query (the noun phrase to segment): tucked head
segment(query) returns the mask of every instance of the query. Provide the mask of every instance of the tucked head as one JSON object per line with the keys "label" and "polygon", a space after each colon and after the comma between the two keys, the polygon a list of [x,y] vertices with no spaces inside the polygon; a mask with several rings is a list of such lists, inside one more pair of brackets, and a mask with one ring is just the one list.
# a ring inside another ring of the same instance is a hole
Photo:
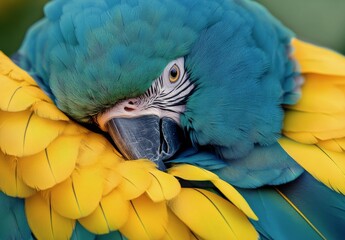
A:
{"label": "tucked head", "polygon": [[[40,85],[51,97],[59,108],[77,121],[96,122],[104,130],[109,132],[128,158],[148,157],[156,161],[171,157],[177,150],[183,135],[187,136],[194,145],[211,145],[229,157],[240,157],[248,152],[256,144],[269,144],[275,141],[281,129],[282,114],[281,105],[284,101],[285,91],[282,86],[286,74],[281,66],[290,62],[287,57],[286,50],[291,35],[263,9],[251,1],[195,0],[121,0],[56,0],[49,3],[45,9],[46,18],[41,21],[30,30],[19,52],[23,58],[22,65],[30,71]],[[137,132],[141,138],[150,138],[144,145],[134,136]],[[155,156],[142,154],[144,148],[154,152]],[[272,42],[280,42],[272,47]],[[128,119],[136,119],[129,124]],[[145,132],[149,125],[153,128]],[[180,127],[185,132],[180,134]],[[139,117],[145,121],[138,121]]]}

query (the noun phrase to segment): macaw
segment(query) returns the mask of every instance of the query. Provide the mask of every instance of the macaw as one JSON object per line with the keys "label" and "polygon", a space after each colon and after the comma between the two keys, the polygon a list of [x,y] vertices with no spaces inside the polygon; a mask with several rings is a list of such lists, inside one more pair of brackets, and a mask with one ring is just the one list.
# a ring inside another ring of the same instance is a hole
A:
{"label": "macaw", "polygon": [[343,239],[345,223],[345,120],[345,57],[330,50],[301,41],[256,2],[247,0],[53,0],[45,6],[45,18],[30,29],[20,49],[11,59],[0,54],[0,239],[288,239]]}

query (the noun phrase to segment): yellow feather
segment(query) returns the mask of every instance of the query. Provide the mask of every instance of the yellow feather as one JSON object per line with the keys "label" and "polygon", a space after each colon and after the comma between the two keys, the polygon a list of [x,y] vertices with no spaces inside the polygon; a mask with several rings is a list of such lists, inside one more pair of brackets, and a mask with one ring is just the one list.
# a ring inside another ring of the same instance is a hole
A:
{"label": "yellow feather", "polygon": [[249,205],[239,192],[236,189],[226,182],[222,180],[216,175],[204,169],[192,165],[184,164],[180,164],[182,165],[177,165],[168,170],[170,174],[182,178],[186,180],[197,181],[211,181],[222,193],[225,196],[240,209],[249,217],[255,220],[259,220],[255,214],[252,210]]}
{"label": "yellow feather", "polygon": [[289,138],[290,138],[298,142],[300,142],[306,144],[315,144],[319,142],[320,140],[327,141],[325,140],[336,139],[341,138],[345,136],[345,129],[340,129],[336,130],[321,132],[293,132],[283,131],[283,134]]}
{"label": "yellow feather", "polygon": [[71,236],[75,225],[75,221],[70,219],[65,218],[56,213],[51,207],[49,202],[45,201],[40,194],[37,194],[25,200],[25,210],[28,222],[31,230],[34,234],[37,239],[51,240],[62,239],[69,239]]}
{"label": "yellow feather", "polygon": [[98,162],[103,166],[104,174],[103,196],[105,196],[109,194],[115,188],[120,184],[122,180],[122,176],[118,173],[116,169],[118,164],[122,161],[125,161],[112,151],[112,145],[110,149],[110,146],[103,154],[99,156],[100,161]]}
{"label": "yellow feather", "polygon": [[237,208],[229,202],[217,195],[208,191],[200,189],[183,188],[178,196],[169,202],[170,209],[194,232],[199,236],[204,239],[258,239],[259,236],[245,215]]}
{"label": "yellow feather", "polygon": [[149,171],[152,177],[152,181],[150,186],[146,191],[151,200],[155,202],[161,202],[159,201],[169,200],[175,197],[180,191],[180,185],[177,179],[171,175],[170,175],[159,170],[154,169]]}
{"label": "yellow feather", "polygon": [[71,177],[51,189],[47,190],[46,196],[51,198],[51,204],[55,211],[61,215],[68,218],[75,219],[87,216],[93,212],[97,208],[100,201],[101,201],[103,189],[102,188],[104,179],[101,170],[97,167],[88,167],[90,168],[77,169],[72,173]]}
{"label": "yellow feather", "polygon": [[345,137],[341,138],[339,138],[335,140],[337,143],[338,145],[339,143],[339,145],[342,149],[343,150],[345,151]]}
{"label": "yellow feather", "polygon": [[216,179],[218,180],[213,180],[212,182],[222,193],[226,197],[237,207],[241,210],[250,218],[254,220],[258,220],[258,218],[250,207],[248,203],[236,189],[226,182],[220,179]]}
{"label": "yellow feather", "polygon": [[19,82],[24,81],[28,83],[33,85],[37,85],[36,83],[28,73],[21,69],[12,62],[4,53],[0,51],[0,74],[7,76],[14,80],[19,81]]}
{"label": "yellow feather", "polygon": [[63,130],[62,134],[67,135],[76,135],[85,133],[89,133],[89,131],[85,128],[80,125],[73,122],[68,122],[70,123],[66,124],[65,128]]}
{"label": "yellow feather", "polygon": [[40,101],[40,100],[28,94],[27,95],[25,89],[24,91],[25,86],[22,86],[17,83],[12,81],[6,77],[0,75],[0,80],[1,92],[2,94],[0,100],[0,109],[4,111],[14,111],[12,112],[22,111],[27,109],[34,103]]}
{"label": "yellow feather", "polygon": [[293,55],[298,61],[301,66],[302,73],[315,73],[327,75],[332,75],[345,76],[345,58],[341,55],[333,51],[300,41],[301,40],[294,39],[292,42],[293,48],[294,46],[295,51]]}
{"label": "yellow feather", "polygon": [[192,234],[187,226],[170,210],[168,208],[168,223],[165,230],[166,233],[162,240],[188,240],[193,239],[192,236]]}
{"label": "yellow feather", "polygon": [[[128,200],[136,198],[143,194],[150,186],[152,181],[152,178],[148,171],[140,166],[140,161],[127,161],[118,165],[117,172],[122,176],[121,182],[117,188],[122,194],[125,199]],[[148,163],[142,162],[143,166]]]}
{"label": "yellow feather", "polygon": [[52,103],[43,101],[40,101],[33,104],[32,109],[39,117],[46,118],[53,120],[60,120],[67,121],[70,119],[62,112]]}
{"label": "yellow feather", "polygon": [[[343,89],[344,85],[345,85],[344,76],[330,75],[321,74],[313,73],[303,73],[303,76],[307,83],[313,84],[324,84],[330,86],[336,87],[339,89]],[[321,57],[323,56],[318,56]],[[306,84],[305,82],[304,85]]]}
{"label": "yellow feather", "polygon": [[122,176],[116,172],[115,168],[109,168],[111,169],[107,169],[104,174],[105,178],[104,179],[103,191],[102,195],[105,196],[107,195],[116,188],[120,184],[122,180]]}
{"label": "yellow feather", "polygon": [[130,201],[131,203],[129,212],[129,216],[128,220],[124,226],[120,228],[121,233],[123,233],[127,238],[135,240],[135,239],[142,240],[151,240],[160,239],[164,237],[167,224],[168,220],[168,215],[167,211],[166,202],[154,203],[149,197],[144,194],[138,198]]}
{"label": "yellow feather", "polygon": [[28,186],[40,190],[44,190],[50,188],[59,183],[65,180],[70,176],[74,169],[78,155],[79,145],[81,140],[81,136],[69,136],[65,137],[63,136],[58,138],[50,144],[48,148],[37,154],[28,157],[24,157],[18,160],[18,172]]}
{"label": "yellow feather", "polygon": [[295,141],[307,144],[314,144],[318,142],[318,139],[312,134],[314,133],[306,132],[295,132],[283,131],[283,135],[284,135],[289,138],[295,140]]}
{"label": "yellow feather", "polygon": [[0,112],[0,148],[4,153],[20,157],[30,155],[36,154],[44,150],[62,131],[65,125],[63,122],[44,119],[39,117],[33,113],[26,111],[15,113],[5,112]]}
{"label": "yellow feather", "polygon": [[340,144],[339,146],[339,143],[335,140],[337,139],[330,139],[332,140],[320,141],[319,141],[317,145],[321,148],[327,149],[328,150],[336,152],[340,152],[340,153],[344,151],[344,148],[343,150]]}
{"label": "yellow feather", "polygon": [[315,145],[308,145],[299,143],[288,139],[283,137],[279,141],[280,144],[285,151],[298,163],[317,179],[336,191],[345,194],[345,153],[334,152],[321,148]]}
{"label": "yellow feather", "polygon": [[187,164],[181,164],[171,167],[173,168],[168,169],[168,172],[173,175],[187,180],[200,181],[209,181],[217,179],[219,179],[219,177],[215,174],[202,168]]}
{"label": "yellow feather", "polygon": [[[331,84],[326,81],[315,81],[312,77],[316,77],[319,75],[305,75],[305,82],[302,88],[302,97],[296,105],[288,106],[288,108],[293,109],[300,111],[322,113],[329,113],[327,114],[336,113],[340,113],[345,112],[345,95],[342,89],[337,86],[339,85]],[[345,76],[343,80],[345,83]]]}
{"label": "yellow feather", "polygon": [[84,226],[88,230],[94,233],[99,234],[105,234],[117,230],[121,227],[127,222],[129,215],[130,202],[123,199],[120,192],[114,189],[110,194],[103,198],[99,205],[93,213],[88,216],[84,218],[79,219],[80,224]]}
{"label": "yellow feather", "polygon": [[168,224],[166,227],[165,232],[165,236],[161,239],[164,240],[177,240],[184,239],[189,240],[194,239],[192,233],[186,225],[169,209],[168,210]]}
{"label": "yellow feather", "polygon": [[314,133],[315,137],[321,140],[327,140],[337,138],[341,138],[345,136],[345,129],[339,129],[337,130],[321,132],[318,132]]}
{"label": "yellow feather", "polygon": [[332,114],[332,115],[320,113],[309,113],[305,112],[293,111],[288,110],[285,117],[284,121],[284,125],[283,127],[285,131],[296,132],[324,132],[337,130],[341,129],[345,129],[345,112],[341,114]]}
{"label": "yellow feather", "polygon": [[87,133],[81,142],[78,158],[77,164],[81,167],[85,167],[90,166],[96,163],[100,160],[100,155],[104,152],[106,151],[106,147],[111,148],[109,149],[113,148],[111,146],[107,144],[107,140],[103,137],[97,134],[93,133]]}
{"label": "yellow feather", "polygon": [[14,197],[18,197],[25,198],[31,196],[36,193],[36,191],[25,184],[22,179],[21,179],[17,173],[17,159],[12,156],[4,155],[0,150],[0,191],[4,192],[6,194]]}

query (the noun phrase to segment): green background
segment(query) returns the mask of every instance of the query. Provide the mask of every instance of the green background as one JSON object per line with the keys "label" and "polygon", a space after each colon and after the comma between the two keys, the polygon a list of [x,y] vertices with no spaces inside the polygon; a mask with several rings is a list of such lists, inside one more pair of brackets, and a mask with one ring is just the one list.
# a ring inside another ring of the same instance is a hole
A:
{"label": "green background", "polygon": [[[271,12],[296,33],[299,38],[325,46],[332,48],[340,52],[345,53],[345,0],[256,0],[268,8]],[[43,6],[46,0],[0,0],[0,49],[10,56],[13,53],[18,49],[28,27],[34,22],[43,16]]]}

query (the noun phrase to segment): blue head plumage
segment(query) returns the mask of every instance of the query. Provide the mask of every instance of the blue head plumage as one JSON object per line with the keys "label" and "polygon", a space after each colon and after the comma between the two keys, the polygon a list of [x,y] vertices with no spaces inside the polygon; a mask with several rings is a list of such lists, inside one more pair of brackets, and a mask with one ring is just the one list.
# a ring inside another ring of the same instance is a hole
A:
{"label": "blue head plumage", "polygon": [[59,108],[78,120],[86,119],[112,105],[120,99],[136,96],[144,92],[160,74],[169,61],[188,54],[201,31],[214,23],[221,17],[217,10],[220,6],[218,2],[200,1],[193,0],[189,1],[153,1],[135,0],[123,1],[115,0],[109,1],[57,0],[49,3],[45,8],[46,18],[31,29],[20,51],[27,59],[44,88],[51,94]]}
{"label": "blue head plumage", "polygon": [[212,145],[224,159],[238,159],[244,157],[257,146],[268,146],[274,144],[280,135],[283,117],[282,104],[290,104],[296,101],[294,93],[294,66],[288,55],[288,47],[292,34],[277,21],[264,9],[253,1],[241,0],[129,0],[125,1],[115,0],[54,0],[45,7],[46,18],[31,29],[19,53],[26,59],[26,68],[31,70],[39,83],[51,96],[61,110],[80,121],[86,120],[112,106],[119,100],[139,96],[146,91],[170,61],[181,57],[185,57],[185,67],[195,88],[188,100],[185,111],[180,117],[181,124],[195,145]]}

